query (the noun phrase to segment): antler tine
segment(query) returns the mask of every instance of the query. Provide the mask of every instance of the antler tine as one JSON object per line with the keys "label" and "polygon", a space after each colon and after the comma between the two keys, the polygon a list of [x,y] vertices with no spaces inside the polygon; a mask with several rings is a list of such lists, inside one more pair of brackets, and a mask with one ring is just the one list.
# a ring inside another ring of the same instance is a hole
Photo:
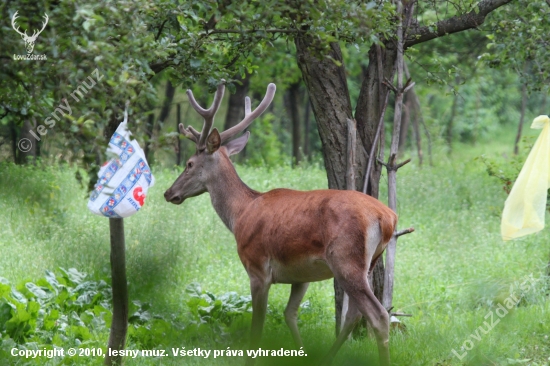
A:
{"label": "antler tine", "polygon": [[225,87],[225,81],[226,80],[222,79],[219,85],[215,94],[213,102],[209,109],[205,109],[200,106],[195,99],[191,90],[187,90],[187,93],[190,103],[193,107],[204,119],[203,127],[200,133],[199,140],[198,138],[197,146],[199,149],[205,146],[205,142],[208,135],[212,127],[215,115],[220,105],[223,98]]}
{"label": "antler tine", "polygon": [[[18,27],[16,24],[16,20],[18,17],[18,11],[16,11],[12,17],[12,28],[18,33],[23,36],[26,36],[26,31],[23,33],[19,31],[19,25]],[[17,27],[16,29],[16,25]]]}
{"label": "antler tine", "polygon": [[251,101],[249,97],[247,95],[245,98],[245,116],[249,115],[251,112]]}
{"label": "antler tine", "polygon": [[186,129],[183,124],[180,123],[179,125],[179,129],[180,133],[187,137],[189,139],[196,143],[198,143],[200,135],[198,132],[191,127],[190,126]]}
{"label": "antler tine", "polygon": [[48,22],[49,18],[47,14],[45,13],[44,12],[45,23],[44,21],[42,29],[37,33],[39,34],[44,30]]}
{"label": "antler tine", "polygon": [[254,111],[251,111],[250,98],[246,97],[245,100],[245,118],[235,126],[225,131],[220,134],[221,140],[222,143],[227,141],[245,129],[251,124],[253,120],[259,116],[265,111],[272,101],[274,97],[276,89],[276,84],[270,83],[267,88],[266,93],[262,101]]}
{"label": "antler tine", "polygon": [[197,138],[197,140],[200,136],[200,132],[199,132],[192,127],[193,126],[188,126],[188,130],[193,133],[193,136],[194,134]]}

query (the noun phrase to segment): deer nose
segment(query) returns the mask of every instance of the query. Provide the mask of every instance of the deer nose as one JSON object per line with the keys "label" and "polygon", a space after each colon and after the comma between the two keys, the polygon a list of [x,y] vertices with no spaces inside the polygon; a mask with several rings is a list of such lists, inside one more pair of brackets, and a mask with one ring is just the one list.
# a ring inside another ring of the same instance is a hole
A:
{"label": "deer nose", "polygon": [[168,189],[164,194],[165,200],[168,202],[176,204],[180,204],[184,201],[183,200],[179,194],[173,194],[171,191],[171,189]]}

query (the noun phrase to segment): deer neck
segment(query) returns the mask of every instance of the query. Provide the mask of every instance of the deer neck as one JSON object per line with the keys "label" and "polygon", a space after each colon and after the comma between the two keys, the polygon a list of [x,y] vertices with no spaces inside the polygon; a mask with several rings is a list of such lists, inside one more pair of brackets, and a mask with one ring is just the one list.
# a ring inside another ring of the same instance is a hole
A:
{"label": "deer neck", "polygon": [[216,178],[207,184],[207,189],[210,195],[212,204],[217,213],[228,229],[233,233],[234,224],[250,202],[260,195],[260,193],[248,187],[239,177],[233,165],[230,161],[228,157],[222,156],[221,159],[219,173]]}

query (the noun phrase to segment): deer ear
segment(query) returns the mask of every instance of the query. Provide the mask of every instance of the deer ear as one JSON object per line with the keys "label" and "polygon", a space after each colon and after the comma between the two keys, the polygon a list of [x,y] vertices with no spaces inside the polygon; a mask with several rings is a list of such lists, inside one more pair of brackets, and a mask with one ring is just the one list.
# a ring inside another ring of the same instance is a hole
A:
{"label": "deer ear", "polygon": [[207,138],[206,145],[208,153],[211,154],[218,150],[221,144],[221,138],[219,133],[217,129],[215,127],[210,133]]}
{"label": "deer ear", "polygon": [[224,145],[227,149],[229,156],[236,154],[243,150],[247,143],[250,135],[250,134],[249,130],[247,132],[238,138],[230,141],[226,144]]}

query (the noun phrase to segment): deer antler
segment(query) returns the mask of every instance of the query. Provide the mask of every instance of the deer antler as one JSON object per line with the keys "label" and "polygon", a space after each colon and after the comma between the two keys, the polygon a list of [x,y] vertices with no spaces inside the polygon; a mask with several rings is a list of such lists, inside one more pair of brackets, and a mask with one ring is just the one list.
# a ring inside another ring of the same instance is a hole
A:
{"label": "deer antler", "polygon": [[253,120],[259,116],[265,111],[272,101],[274,97],[276,89],[276,84],[270,83],[267,88],[266,93],[262,101],[254,111],[251,111],[251,104],[249,96],[245,98],[245,116],[243,120],[236,125],[225,131],[220,134],[222,144],[227,141],[245,129],[251,124]]}
{"label": "deer antler", "polygon": [[35,37],[37,37],[45,28],[48,22],[49,18],[47,14],[46,13],[44,14],[45,22],[43,22],[43,26],[41,30],[37,32],[38,31],[34,31],[33,33],[33,36],[30,38]]}
{"label": "deer antler", "polygon": [[190,126],[186,129],[183,124],[179,123],[179,131],[188,138],[197,144],[200,138],[200,133]]}
{"label": "deer antler", "polygon": [[12,26],[15,31],[19,34],[24,37],[28,37],[26,33],[26,31],[23,33],[19,31],[19,27],[18,25],[16,29],[16,19],[18,18],[17,13],[18,15],[18,11],[16,11],[13,16],[12,19]]}
{"label": "deer antler", "polygon": [[[206,139],[213,125],[214,117],[221,103],[223,96],[225,87],[224,82],[223,78],[215,94],[213,103],[209,109],[205,109],[200,106],[195,99],[191,90],[187,91],[190,103],[193,107],[204,119],[204,123],[201,132],[196,131],[193,127],[189,126],[186,129],[183,124],[179,124],[179,132],[196,143],[198,151],[204,148]],[[262,101],[254,111],[251,111],[251,101],[249,97],[245,97],[245,116],[243,120],[236,125],[221,133],[220,135],[222,144],[240,133],[250,125],[254,119],[261,115],[265,111],[272,101],[274,97],[276,89],[275,83],[269,83],[266,93]]]}
{"label": "deer antler", "polygon": [[200,106],[195,99],[191,90],[187,90],[187,93],[190,103],[193,107],[204,119],[203,127],[200,133],[189,126],[187,129],[183,129],[183,125],[180,125],[180,132],[190,139],[195,141],[199,150],[203,149],[205,146],[206,139],[212,127],[215,115],[221,103],[224,94],[225,86],[225,80],[222,79],[215,94],[213,102],[209,109],[205,109]]}

